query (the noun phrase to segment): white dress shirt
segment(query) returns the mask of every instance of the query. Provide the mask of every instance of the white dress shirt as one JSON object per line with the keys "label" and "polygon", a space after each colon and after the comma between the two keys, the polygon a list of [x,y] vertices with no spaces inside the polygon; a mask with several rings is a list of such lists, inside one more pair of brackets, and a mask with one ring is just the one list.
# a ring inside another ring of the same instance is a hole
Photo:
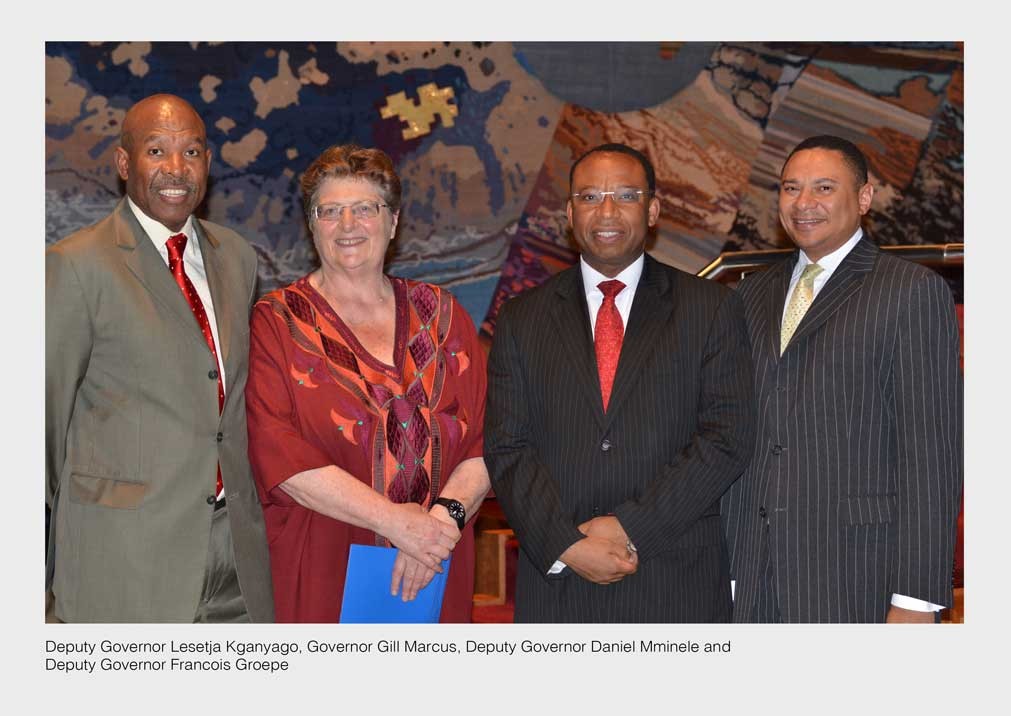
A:
{"label": "white dress shirt", "polygon": [[[817,264],[823,269],[813,280],[813,301],[839,265],[862,238],[862,229],[858,228],[856,233],[845,243],[834,251],[818,260]],[[805,267],[813,263],[801,249],[798,254],[798,259],[793,271],[783,307],[783,317],[785,317],[786,309],[795,288]]]}
{"label": "white dress shirt", "polygon": [[[863,236],[862,229],[858,228],[856,233],[842,246],[817,261],[818,265],[824,270],[816,276],[813,283],[813,296],[816,297],[838,267]],[[939,611],[944,607],[900,594],[893,594],[891,600],[892,606],[918,611]],[[808,265],[813,263],[804,252],[800,251],[796,265],[793,271],[783,311],[785,318],[786,307],[804,269]]]}
{"label": "white dress shirt", "polygon": [[[637,286],[643,271],[645,260],[645,254],[642,255],[613,278],[622,282],[626,286],[615,297],[615,305],[621,317],[623,327],[627,327],[629,317]],[[604,299],[603,292],[597,287],[601,282],[613,279],[595,270],[580,256],[580,266],[585,293],[591,327],[591,332],[595,337],[595,328],[597,315]],[[567,565],[558,559],[549,570],[548,574],[560,573]]]}
{"label": "white dress shirt", "polygon": [[186,222],[180,231],[174,232],[148,216],[128,197],[128,205],[163,260],[168,271],[168,254],[166,243],[169,238],[178,233],[183,233],[188,237],[183,256],[184,271],[192,283],[202,303],[210,325],[216,349],[218,367],[223,389],[227,389],[226,378],[223,366],[217,323],[199,243],[195,236],[192,216],[188,217]]}
{"label": "white dress shirt", "polygon": [[[613,278],[625,284],[625,288],[615,296],[615,305],[621,317],[623,326],[627,326],[634,297],[644,266],[644,254]],[[603,301],[604,296],[598,285],[602,282],[613,279],[595,270],[580,257],[580,266],[591,326],[591,332],[595,336],[596,318]]]}

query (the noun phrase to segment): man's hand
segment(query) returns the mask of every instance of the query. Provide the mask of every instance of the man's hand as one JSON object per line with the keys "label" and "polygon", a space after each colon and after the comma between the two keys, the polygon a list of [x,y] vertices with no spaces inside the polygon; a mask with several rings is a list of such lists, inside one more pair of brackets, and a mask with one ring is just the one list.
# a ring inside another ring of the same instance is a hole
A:
{"label": "man's hand", "polygon": [[454,524],[450,525],[434,517],[416,503],[394,504],[394,519],[388,531],[385,535],[397,548],[419,562],[423,566],[436,572],[442,573],[441,561],[447,558],[461,536],[460,532]]}
{"label": "man's hand", "polygon": [[623,540],[619,548],[614,542],[598,537],[589,536],[576,542],[563,552],[559,559],[583,578],[598,584],[608,584],[616,582],[637,570],[638,562],[634,553],[630,559]]}
{"label": "man's hand", "polygon": [[935,620],[935,615],[933,611],[925,612],[898,607],[893,605],[889,609],[886,619],[886,623],[924,623],[933,624]]}
{"label": "man's hand", "polygon": [[579,531],[588,536],[597,537],[610,541],[624,549],[628,541],[627,535],[618,519],[616,517],[608,515],[594,518],[583,523],[578,526]]}

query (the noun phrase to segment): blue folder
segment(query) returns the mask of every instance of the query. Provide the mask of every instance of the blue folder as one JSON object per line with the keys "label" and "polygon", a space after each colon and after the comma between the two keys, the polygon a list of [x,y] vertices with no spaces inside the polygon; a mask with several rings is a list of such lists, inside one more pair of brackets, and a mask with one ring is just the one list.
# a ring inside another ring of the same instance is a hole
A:
{"label": "blue folder", "polygon": [[352,544],[348,562],[340,620],[341,623],[437,623],[439,619],[451,558],[444,561],[442,574],[436,573],[432,580],[412,601],[404,602],[399,593],[395,596],[390,594],[390,585],[397,549],[391,548]]}

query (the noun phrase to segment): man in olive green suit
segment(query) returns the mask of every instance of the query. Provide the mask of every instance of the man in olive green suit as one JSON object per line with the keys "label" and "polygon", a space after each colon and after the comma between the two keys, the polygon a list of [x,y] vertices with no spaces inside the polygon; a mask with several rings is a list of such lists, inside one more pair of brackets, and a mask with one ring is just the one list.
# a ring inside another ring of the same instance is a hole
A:
{"label": "man in olive green suit", "polygon": [[115,165],[128,194],[109,217],[58,242],[46,252],[46,496],[52,512],[47,569],[47,620],[71,622],[212,622],[273,621],[273,602],[264,524],[248,464],[244,390],[247,372],[248,316],[255,289],[256,259],[253,249],[235,232],[192,216],[205,193],[211,157],[202,120],[188,103],[173,95],[154,95],[135,104],[126,115]]}

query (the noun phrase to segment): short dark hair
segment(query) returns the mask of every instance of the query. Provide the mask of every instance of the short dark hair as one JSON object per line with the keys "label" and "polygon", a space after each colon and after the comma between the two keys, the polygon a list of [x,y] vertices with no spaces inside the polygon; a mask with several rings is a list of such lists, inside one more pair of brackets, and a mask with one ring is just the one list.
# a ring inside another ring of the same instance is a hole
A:
{"label": "short dark hair", "polygon": [[788,156],[783,166],[783,170],[791,158],[800,151],[815,149],[823,149],[839,152],[854,176],[858,188],[867,183],[868,179],[868,168],[865,156],[857,146],[848,140],[832,135],[817,135],[806,139],[795,146]]}
{"label": "short dark hair", "polygon": [[574,173],[577,166],[590,155],[597,153],[619,153],[633,157],[641,164],[645,172],[650,195],[655,193],[655,172],[651,163],[645,154],[633,148],[621,143],[607,143],[596,146],[582,154],[573,164],[570,170],[570,190],[571,192]]}

